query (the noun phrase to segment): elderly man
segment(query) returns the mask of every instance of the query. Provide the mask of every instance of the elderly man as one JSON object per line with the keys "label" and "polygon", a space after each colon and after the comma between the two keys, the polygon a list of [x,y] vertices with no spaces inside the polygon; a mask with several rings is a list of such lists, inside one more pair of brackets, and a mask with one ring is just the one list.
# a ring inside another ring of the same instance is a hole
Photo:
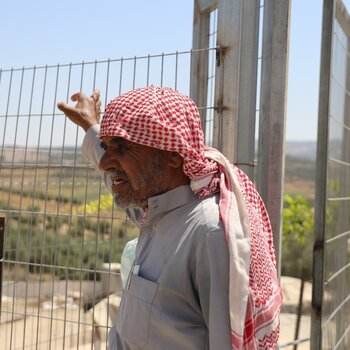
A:
{"label": "elderly man", "polygon": [[[100,102],[98,90],[88,97],[81,93],[72,96],[72,100],[78,102],[74,108],[62,102],[57,106],[74,122],[84,128],[86,132],[83,147],[85,153],[92,163],[99,165],[118,205],[127,208],[140,207],[144,210],[136,252],[136,257],[124,290],[115,326],[111,329],[109,337],[109,349],[126,350],[146,349],[155,350],[189,350],[274,349],[278,339],[279,327],[279,312],[282,300],[281,290],[276,275],[274,253],[270,223],[264,206],[252,183],[244,173],[234,166],[217,150],[205,146],[198,112],[193,100],[171,89],[152,86],[131,91],[115,98],[107,105],[100,128],[98,124]],[[102,150],[97,146],[101,142]]]}

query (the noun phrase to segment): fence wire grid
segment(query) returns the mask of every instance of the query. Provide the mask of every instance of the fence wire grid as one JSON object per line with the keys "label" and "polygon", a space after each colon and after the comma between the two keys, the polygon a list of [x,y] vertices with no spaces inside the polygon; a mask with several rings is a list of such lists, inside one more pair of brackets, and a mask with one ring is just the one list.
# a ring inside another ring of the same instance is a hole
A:
{"label": "fence wire grid", "polygon": [[[0,70],[0,128],[1,132],[0,171],[0,214],[6,215],[3,239],[4,251],[2,263],[3,275],[0,336],[5,349],[67,349],[98,348],[105,346],[106,336],[114,320],[121,293],[120,272],[120,257],[126,242],[137,236],[138,230],[126,217],[124,212],[114,207],[111,195],[107,192],[98,174],[86,161],[80,152],[84,134],[55,107],[58,101],[68,101],[74,92],[83,91],[89,94],[96,88],[100,88],[103,107],[111,98],[135,88],[148,85],[167,86],[188,94],[191,58],[204,50],[189,51],[112,60],[5,70]],[[211,137],[210,121],[213,109],[213,92],[208,99],[208,106],[198,106],[208,117],[207,142]],[[204,49],[212,61],[210,79],[213,85],[215,78],[215,48]]]}
{"label": "fence wire grid", "polygon": [[350,231],[350,110],[350,97],[349,93],[350,87],[349,73],[350,59],[349,42],[350,38],[345,33],[337,20],[334,26],[334,32],[330,104],[329,127],[328,172],[327,195],[325,237],[324,306],[323,317],[324,349],[347,349],[350,345],[350,249],[349,245]]}
{"label": "fence wire grid", "polygon": [[[337,0],[329,2],[330,6],[324,8],[324,19],[328,15],[331,31],[329,40],[323,42],[324,57],[329,57],[329,61],[324,59],[324,64],[321,69],[321,81],[328,82],[320,96],[319,135],[323,132],[324,138],[318,140],[318,171],[320,175],[316,184],[316,201],[325,205],[316,207],[316,227],[315,231],[314,280],[313,303],[315,309],[313,323],[313,335],[312,340],[313,348],[332,349],[349,349],[350,345],[350,218],[350,76],[350,18],[342,2]],[[328,107],[324,108],[322,93],[328,103]],[[331,53],[329,56],[326,50]]]}
{"label": "fence wire grid", "polygon": [[[189,95],[191,80],[191,63],[204,54],[207,58],[206,87],[207,91],[206,98],[198,107],[204,119],[205,140],[208,145],[212,145],[215,125],[214,116],[221,107],[215,104],[216,90],[230,70],[227,64],[225,73],[217,74],[217,59],[225,60],[224,47],[217,47],[218,10],[214,9],[210,13],[210,32],[208,38],[208,48],[185,51],[116,59],[35,67],[14,68],[0,71],[0,214],[6,214],[4,234],[0,231],[4,248],[2,263],[3,276],[0,335],[5,350],[26,349],[106,349],[106,339],[108,331],[114,321],[121,293],[120,270],[120,257],[126,242],[137,236],[138,230],[119,209],[114,207],[112,199],[98,175],[82,156],[80,147],[85,133],[66,119],[56,107],[58,101],[69,101],[70,95],[77,91],[83,91],[89,94],[96,88],[101,90],[102,109],[110,99],[134,88],[150,85],[171,87]],[[259,40],[256,106],[260,105],[260,81],[262,66],[262,45],[263,17],[265,2],[260,1]],[[258,134],[259,109],[255,109],[256,129]],[[309,339],[302,339],[295,342],[306,343]],[[288,348],[289,343],[281,347]]]}

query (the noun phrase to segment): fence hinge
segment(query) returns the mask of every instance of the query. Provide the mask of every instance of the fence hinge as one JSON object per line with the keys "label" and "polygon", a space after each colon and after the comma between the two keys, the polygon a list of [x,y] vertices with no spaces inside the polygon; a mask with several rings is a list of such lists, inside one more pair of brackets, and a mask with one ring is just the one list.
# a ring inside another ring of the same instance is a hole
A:
{"label": "fence hinge", "polygon": [[216,51],[216,65],[218,68],[221,64],[223,60],[223,57],[225,52],[228,47],[226,46],[217,46]]}

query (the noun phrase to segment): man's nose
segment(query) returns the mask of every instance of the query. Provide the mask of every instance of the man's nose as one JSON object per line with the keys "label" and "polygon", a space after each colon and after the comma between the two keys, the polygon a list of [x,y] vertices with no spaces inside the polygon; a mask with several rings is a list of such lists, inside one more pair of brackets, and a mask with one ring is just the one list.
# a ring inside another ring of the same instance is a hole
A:
{"label": "man's nose", "polygon": [[103,171],[108,171],[112,169],[119,168],[119,162],[116,156],[111,153],[110,151],[106,150],[99,162],[99,168]]}

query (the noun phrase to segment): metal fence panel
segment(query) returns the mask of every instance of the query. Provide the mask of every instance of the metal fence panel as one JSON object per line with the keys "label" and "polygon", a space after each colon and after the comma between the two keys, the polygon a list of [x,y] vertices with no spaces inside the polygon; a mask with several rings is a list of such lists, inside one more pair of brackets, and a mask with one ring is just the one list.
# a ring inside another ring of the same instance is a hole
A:
{"label": "metal fence panel", "polygon": [[342,2],[338,1],[324,1],[324,30],[321,68],[319,125],[317,170],[316,196],[314,266],[312,349],[349,349],[350,345],[350,229],[350,95],[350,18]]}
{"label": "metal fence panel", "polygon": [[[86,161],[80,151],[84,134],[79,128],[66,119],[56,107],[57,101],[68,101],[71,94],[77,91],[91,92],[95,87],[100,88],[103,105],[119,94],[134,88],[153,84],[173,87],[187,94],[189,89],[190,63],[202,50],[192,51],[62,65],[0,70],[0,215],[6,215],[4,235],[3,273],[0,336],[3,349],[76,349],[105,347],[106,334],[114,319],[121,292],[120,276],[118,263],[125,243],[138,234],[138,229],[128,221],[124,213],[113,206],[113,202],[98,174]],[[204,49],[207,55],[216,49]]]}
{"label": "metal fence panel", "polygon": [[[204,14],[194,26],[194,32],[201,35],[194,39],[194,50],[111,60],[18,69],[0,70],[0,214],[6,214],[3,268],[3,289],[0,334],[6,349],[76,349],[105,347],[106,334],[115,316],[120,290],[119,270],[116,263],[126,242],[137,235],[137,230],[125,217],[124,213],[113,207],[112,200],[94,169],[82,157],[80,147],[84,134],[55,108],[58,101],[68,101],[71,94],[80,90],[89,93],[97,86],[101,91],[102,105],[121,93],[140,86],[151,85],[170,86],[194,98],[200,110],[208,144],[220,145],[226,156],[237,162],[253,177],[254,157],[256,103],[260,102],[256,95],[259,84],[257,79],[259,64],[259,19],[264,11],[260,1],[218,1],[204,0],[195,2]],[[281,212],[277,209],[275,216],[279,222]]]}

